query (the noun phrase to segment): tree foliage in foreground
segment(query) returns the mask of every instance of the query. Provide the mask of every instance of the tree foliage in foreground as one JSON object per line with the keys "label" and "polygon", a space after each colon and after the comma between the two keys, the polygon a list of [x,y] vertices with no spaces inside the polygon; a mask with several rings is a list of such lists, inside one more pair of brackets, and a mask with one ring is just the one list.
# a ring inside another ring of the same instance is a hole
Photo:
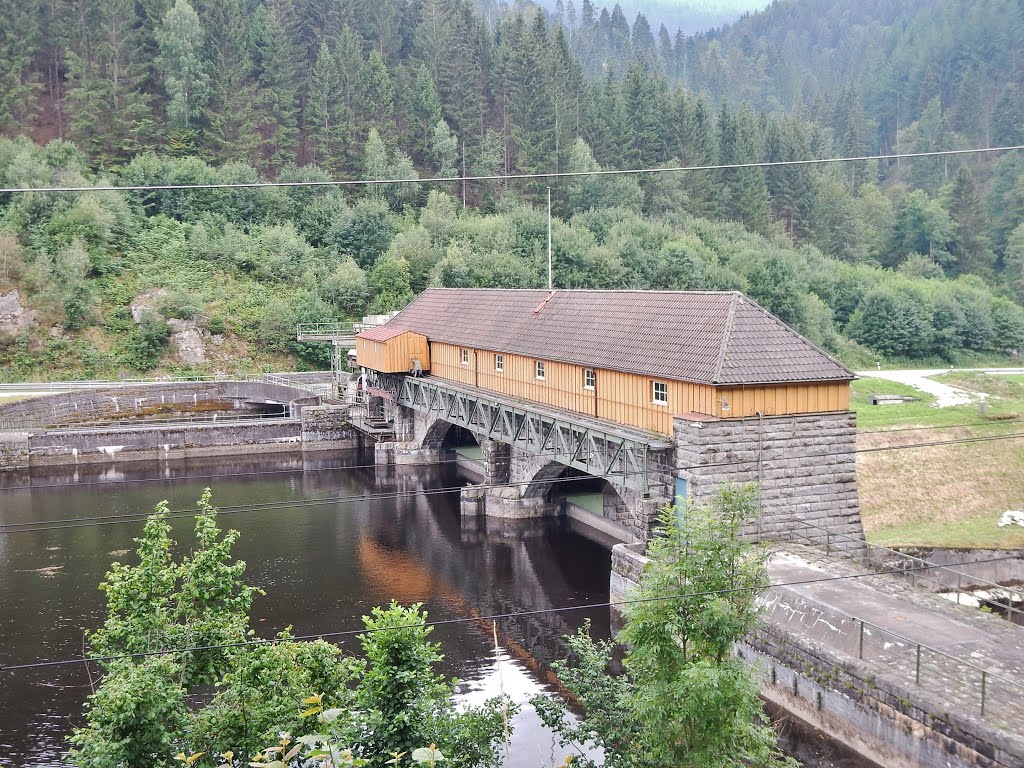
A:
{"label": "tree foliage in foreground", "polygon": [[[733,646],[757,625],[756,596],[768,583],[764,566],[766,551],[739,538],[740,527],[756,512],[753,488],[725,488],[707,505],[688,503],[682,509],[666,508],[661,515],[662,535],[650,542],[648,564],[635,597],[647,600],[626,605],[626,623],[618,639],[625,646],[624,675],[608,675],[617,644],[592,640],[586,627],[568,639],[576,664],[555,663],[559,679],[584,707],[585,716],[576,723],[560,702],[540,697],[534,701],[542,720],[570,743],[593,743],[604,750],[604,765],[610,768],[737,768],[744,766],[786,766],[792,763],[777,750],[775,730],[765,723],[753,670],[733,653]],[[582,766],[597,765],[586,758],[579,759]]]}
{"label": "tree foliage in foreground", "polygon": [[[183,763],[196,768],[251,763],[283,766],[304,764],[385,766],[443,761],[454,768],[488,767],[498,764],[496,746],[503,733],[509,704],[500,698],[456,711],[453,699],[454,684],[436,673],[442,658],[420,605],[376,608],[363,619],[367,631],[359,636],[363,659],[344,656],[340,648],[324,641],[295,642],[286,629],[275,642],[254,642],[248,626],[252,598],[261,591],[242,581],[245,564],[230,555],[238,531],[221,532],[208,489],[200,499],[192,551],[177,558],[165,501],[149,519],[139,540],[136,565],[114,564],[100,587],[107,593],[108,613],[104,626],[90,636],[91,652],[104,677],[86,704],[86,724],[71,734],[68,761],[79,768],[165,767]],[[203,648],[187,652],[168,652],[180,648]]]}

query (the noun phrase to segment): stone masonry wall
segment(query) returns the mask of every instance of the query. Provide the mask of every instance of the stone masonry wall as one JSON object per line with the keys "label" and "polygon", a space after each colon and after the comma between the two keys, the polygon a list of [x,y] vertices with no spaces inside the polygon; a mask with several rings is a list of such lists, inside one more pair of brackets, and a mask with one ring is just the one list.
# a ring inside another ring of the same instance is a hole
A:
{"label": "stone masonry wall", "polygon": [[881,765],[904,768],[929,766],[1003,768],[1022,765],[1022,739],[1015,731],[1000,727],[998,722],[980,718],[973,709],[953,707],[909,680],[897,679],[866,662],[765,622],[739,648],[740,655],[757,665],[763,674],[762,692],[767,698]]}
{"label": "stone masonry wall", "polygon": [[325,405],[323,406],[307,406],[302,409],[301,416],[301,438],[304,443],[339,443],[351,444],[355,438],[355,433],[349,421],[349,406],[339,406]]}
{"label": "stone masonry wall", "polygon": [[[721,420],[693,420],[677,417],[674,422],[676,474],[687,481],[689,498],[700,500],[710,498],[721,483],[759,483],[760,517],[744,532],[757,538],[790,540],[810,544],[824,544],[826,528],[833,533],[863,538],[856,483],[854,454],[856,431],[854,413],[834,413]],[[832,548],[858,548],[855,540],[832,540]],[[814,524],[820,528],[808,527],[793,519]]]}

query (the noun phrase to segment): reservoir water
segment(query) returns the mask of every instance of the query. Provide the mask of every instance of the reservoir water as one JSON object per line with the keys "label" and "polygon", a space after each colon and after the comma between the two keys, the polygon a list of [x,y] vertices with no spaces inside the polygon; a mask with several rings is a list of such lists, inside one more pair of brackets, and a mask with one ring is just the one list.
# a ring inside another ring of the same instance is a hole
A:
{"label": "reservoir water", "polygon": [[[466,532],[461,525],[457,492],[436,492],[460,484],[451,467],[381,469],[365,466],[367,457],[354,454],[324,458],[213,460],[185,463],[93,465],[0,477],[0,525],[41,522],[50,530],[0,533],[0,665],[82,656],[84,632],[102,623],[106,601],[97,587],[113,560],[133,562],[133,537],[140,535],[142,523],[88,519],[148,512],[164,498],[173,510],[189,509],[208,485],[218,507],[284,501],[279,508],[222,515],[221,525],[242,532],[234,554],[248,563],[246,579],[267,592],[253,603],[252,622],[259,636],[270,638],[288,625],[296,635],[362,628],[361,616],[393,599],[403,603],[422,602],[431,619],[440,620],[607,601],[610,555],[602,546],[555,526]],[[489,622],[440,626],[433,634],[445,653],[444,674],[462,679],[461,693],[468,701],[497,694],[499,686],[520,702],[543,690],[543,666],[563,653],[560,638],[589,617],[597,635],[609,634],[609,610],[602,608],[498,621],[500,656],[496,654]],[[83,664],[3,673],[0,683],[0,760],[8,765],[57,766],[65,749],[64,737],[80,719],[90,682]],[[510,766],[556,765],[565,756],[528,708],[517,717]],[[182,544],[191,540],[191,520],[176,520],[173,537]],[[346,500],[311,504],[311,500],[342,496]],[[10,489],[30,481],[32,488]]]}
{"label": "reservoir water", "polygon": [[[0,665],[82,657],[85,631],[98,627],[105,614],[105,597],[97,588],[113,561],[135,562],[133,538],[140,534],[143,522],[118,520],[119,516],[146,514],[165,498],[173,511],[191,509],[205,487],[212,487],[214,504],[225,509],[219,523],[242,533],[233,553],[248,564],[246,580],[267,592],[253,602],[252,625],[260,637],[269,638],[288,626],[297,635],[362,629],[361,617],[377,604],[422,602],[433,621],[602,603],[608,600],[610,550],[554,521],[487,525],[485,530],[470,530],[461,522],[457,489],[462,483],[453,466],[373,468],[372,454],[352,452],[310,457],[249,457],[182,462],[97,464],[0,474]],[[606,606],[498,620],[499,648],[496,652],[490,622],[479,621],[438,626],[433,635],[445,655],[443,674],[460,679],[460,699],[474,702],[505,690],[517,703],[554,688],[546,666],[566,652],[561,638],[589,619],[596,637],[610,635],[610,615]],[[60,766],[67,733],[78,723],[91,684],[84,664],[0,672],[0,763],[21,766]],[[567,754],[526,705],[515,718],[512,745],[504,764],[509,768],[562,765]],[[789,726],[786,748],[814,765],[856,768],[867,763],[839,754],[827,741]],[[191,541],[191,519],[175,519],[173,538],[184,545]],[[273,501],[273,508],[251,509]]]}

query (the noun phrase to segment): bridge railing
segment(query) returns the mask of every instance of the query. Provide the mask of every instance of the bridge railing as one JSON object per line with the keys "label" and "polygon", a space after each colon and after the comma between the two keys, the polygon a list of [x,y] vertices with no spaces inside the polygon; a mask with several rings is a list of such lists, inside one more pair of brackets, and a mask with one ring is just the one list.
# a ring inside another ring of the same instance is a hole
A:
{"label": "bridge railing", "polygon": [[14,382],[0,383],[0,395],[4,392],[24,392],[57,393],[81,389],[106,389],[127,388],[144,385],[175,383],[191,383],[237,381],[263,381],[264,374],[242,373],[238,374],[228,374],[139,378],[129,378],[109,380],[77,380],[46,382]]}
{"label": "bridge railing", "polygon": [[615,481],[642,493],[650,492],[652,475],[651,452],[668,449],[671,445],[664,436],[643,434],[614,425],[577,417],[573,413],[549,411],[522,401],[506,401],[499,395],[472,388],[463,388],[429,378],[379,374],[370,377],[369,385],[387,393],[396,403],[463,427],[483,437],[512,445],[535,455],[549,456],[552,460],[600,477]]}
{"label": "bridge railing", "polygon": [[300,324],[296,326],[296,340],[317,340],[330,341],[336,339],[347,339],[356,335],[369,327],[362,323],[336,322],[329,323],[314,323]]}
{"label": "bridge railing", "polygon": [[921,585],[937,594],[949,595],[959,605],[966,599],[978,599],[972,592],[983,590],[987,593],[984,601],[1005,612],[1009,619],[1024,625],[1024,590],[1010,586],[1006,586],[953,567],[942,565],[883,546],[867,542],[859,537],[838,533],[808,521],[791,518],[791,522],[814,529],[825,536],[826,554],[831,554],[833,541],[857,541],[860,551],[843,548],[844,557],[858,559],[865,567],[892,572],[906,571],[905,576],[913,586]]}
{"label": "bridge railing", "polygon": [[1019,719],[1024,712],[1024,684],[974,663],[911,639],[858,617],[850,617],[857,627],[857,655],[859,659],[876,659],[898,670],[906,678],[912,677],[914,684],[953,700],[958,704],[972,708],[982,717],[991,716],[1006,717],[1010,709],[1013,713],[1013,719]]}

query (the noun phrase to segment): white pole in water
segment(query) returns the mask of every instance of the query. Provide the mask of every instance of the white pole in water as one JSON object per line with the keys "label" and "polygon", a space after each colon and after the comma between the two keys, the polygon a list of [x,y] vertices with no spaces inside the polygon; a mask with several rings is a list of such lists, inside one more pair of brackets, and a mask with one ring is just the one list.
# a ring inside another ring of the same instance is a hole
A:
{"label": "white pole in water", "polygon": [[552,246],[551,223],[551,188],[547,187],[547,212],[548,216],[547,227],[547,245],[548,267],[548,291],[553,290],[552,271]]}

